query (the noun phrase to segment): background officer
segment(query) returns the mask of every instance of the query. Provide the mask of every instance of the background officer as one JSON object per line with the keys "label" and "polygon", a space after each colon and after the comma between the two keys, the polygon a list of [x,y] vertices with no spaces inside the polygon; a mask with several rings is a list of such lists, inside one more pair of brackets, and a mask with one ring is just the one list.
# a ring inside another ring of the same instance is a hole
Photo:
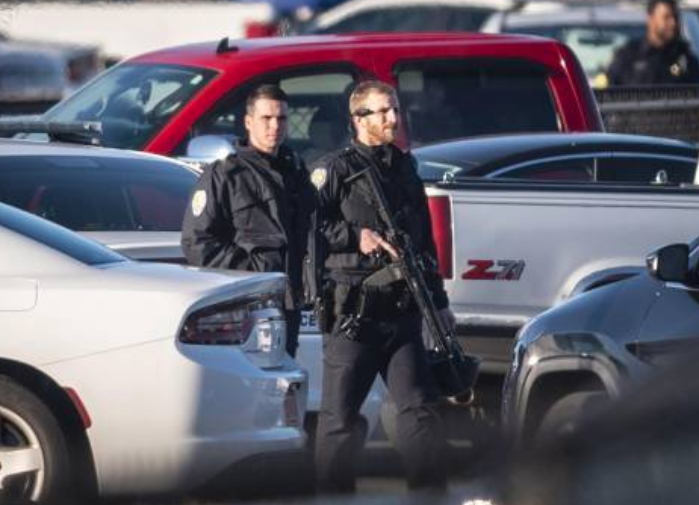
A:
{"label": "background officer", "polygon": [[236,144],[235,153],[207,167],[193,192],[190,206],[184,217],[181,246],[189,263],[198,266],[266,272],[285,272],[289,279],[285,306],[287,310],[287,352],[294,357],[297,348],[302,296],[302,265],[314,195],[308,180],[308,174],[299,157],[289,148],[283,144],[286,138],[288,108],[286,95],[278,86],[262,85],[247,98],[245,124],[248,137]]}
{"label": "background officer", "polygon": [[680,23],[678,6],[675,0],[650,0],[647,5],[647,29],[645,39],[631,40],[616,53],[608,72],[609,85],[634,85],[699,84],[699,62],[687,43],[680,34]]}
{"label": "background officer", "polygon": [[[413,157],[394,146],[400,117],[395,89],[376,80],[360,83],[350,96],[350,113],[355,136],[352,146],[322,158],[312,170],[311,179],[318,190],[319,233],[324,243],[325,257],[323,277],[326,284],[321,311],[330,317],[319,317],[324,335],[324,365],[323,388],[316,443],[316,470],[320,492],[350,492],[354,490],[356,452],[360,446],[356,439],[359,410],[378,373],[384,380],[397,407],[398,449],[403,457],[410,487],[445,487],[446,479],[442,464],[445,441],[433,406],[436,396],[421,336],[421,317],[403,282],[394,283],[374,295],[356,331],[346,331],[346,323],[357,316],[362,281],[370,274],[383,267],[387,256],[395,256],[396,250],[381,236],[382,225],[364,178],[347,179],[372,163],[379,169],[379,177],[399,226],[410,235],[416,253],[433,258],[435,253],[426,198]],[[434,269],[425,273],[436,305],[447,328],[453,328],[455,319],[448,307],[448,300],[438,273]]]}

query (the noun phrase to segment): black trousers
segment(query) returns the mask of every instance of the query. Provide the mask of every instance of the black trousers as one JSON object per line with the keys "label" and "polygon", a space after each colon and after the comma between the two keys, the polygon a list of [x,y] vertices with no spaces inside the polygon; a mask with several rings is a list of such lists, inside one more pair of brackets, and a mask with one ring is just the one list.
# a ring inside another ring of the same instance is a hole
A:
{"label": "black trousers", "polygon": [[356,427],[360,409],[377,375],[381,375],[397,407],[398,450],[403,458],[409,488],[443,488],[446,484],[446,476],[443,464],[446,444],[439,418],[434,408],[436,398],[434,386],[421,336],[421,319],[419,314],[405,314],[396,321],[375,321],[361,326],[358,340],[349,340],[338,331],[341,319],[335,324],[332,333],[323,335],[324,362],[321,404],[317,431],[315,460],[319,491],[327,493],[351,492],[355,489],[357,454],[362,445],[356,439],[358,431]]}
{"label": "black trousers", "polygon": [[288,354],[293,358],[295,358],[299,343],[300,324],[302,319],[300,310],[285,310],[286,326],[287,324],[286,335],[286,349]]}

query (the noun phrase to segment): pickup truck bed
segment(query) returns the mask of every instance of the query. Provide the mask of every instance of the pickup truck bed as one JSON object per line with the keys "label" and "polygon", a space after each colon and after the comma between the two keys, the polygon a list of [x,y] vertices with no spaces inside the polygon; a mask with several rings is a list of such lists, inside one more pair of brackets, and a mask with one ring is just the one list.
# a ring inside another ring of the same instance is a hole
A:
{"label": "pickup truck bed", "polygon": [[427,192],[432,203],[439,201],[447,216],[435,214],[435,205],[431,205],[435,235],[442,262],[451,261],[451,273],[446,282],[452,306],[457,316],[459,338],[467,350],[484,358],[483,372],[500,374],[506,371],[510,363],[513,338],[520,327],[533,316],[578,293],[605,282],[634,274],[641,270],[646,254],[656,247],[675,242],[687,242],[699,233],[699,187],[691,185],[670,187],[485,181],[473,179],[466,182],[428,185]]}

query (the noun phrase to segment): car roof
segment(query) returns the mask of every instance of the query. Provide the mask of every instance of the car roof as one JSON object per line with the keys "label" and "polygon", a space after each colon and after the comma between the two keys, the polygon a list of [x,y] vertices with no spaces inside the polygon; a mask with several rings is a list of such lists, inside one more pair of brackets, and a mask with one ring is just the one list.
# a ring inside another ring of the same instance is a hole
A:
{"label": "car roof", "polygon": [[14,139],[0,138],[0,156],[60,156],[64,155],[93,157],[159,161],[169,163],[193,170],[189,165],[165,156],[137,151],[90,146],[58,142],[50,142],[20,139]]}
{"label": "car roof", "polygon": [[449,45],[469,45],[492,44],[496,42],[526,44],[552,43],[551,40],[526,35],[512,34],[457,33],[438,32],[401,32],[397,33],[377,33],[306,35],[286,37],[269,37],[231,40],[227,42],[228,51],[217,52],[217,47],[226,40],[212,41],[173,47],[143,54],[127,61],[138,63],[156,63],[199,66],[224,72],[229,66],[242,64],[242,60],[269,57],[282,60],[285,56],[291,57],[309,51],[324,51],[342,54],[342,51],[375,48],[381,50],[397,45],[410,47],[417,46],[443,47]]}
{"label": "car roof", "polygon": [[[451,161],[474,166],[479,174],[504,165],[535,158],[542,155],[548,156],[604,150],[611,151],[631,151],[641,153],[663,154],[678,156],[697,157],[697,147],[692,144],[677,140],[645,136],[607,133],[551,133],[549,134],[528,134],[485,136],[432,144],[417,148],[413,152],[417,157],[428,160]],[[470,176],[477,172],[469,171]]]}

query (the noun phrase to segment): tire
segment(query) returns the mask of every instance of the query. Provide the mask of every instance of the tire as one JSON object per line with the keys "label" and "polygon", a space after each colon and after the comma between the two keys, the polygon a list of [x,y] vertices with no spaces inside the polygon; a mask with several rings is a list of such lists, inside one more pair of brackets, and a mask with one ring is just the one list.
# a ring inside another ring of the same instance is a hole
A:
{"label": "tire", "polygon": [[539,426],[536,431],[535,440],[538,444],[552,438],[564,437],[577,433],[583,420],[608,403],[609,399],[605,393],[598,391],[583,391],[571,393],[557,400],[545,413]]}
{"label": "tire", "polygon": [[64,501],[71,486],[71,464],[66,439],[56,419],[48,408],[32,393],[13,380],[0,375],[0,503],[28,503],[47,504],[60,503]]}

